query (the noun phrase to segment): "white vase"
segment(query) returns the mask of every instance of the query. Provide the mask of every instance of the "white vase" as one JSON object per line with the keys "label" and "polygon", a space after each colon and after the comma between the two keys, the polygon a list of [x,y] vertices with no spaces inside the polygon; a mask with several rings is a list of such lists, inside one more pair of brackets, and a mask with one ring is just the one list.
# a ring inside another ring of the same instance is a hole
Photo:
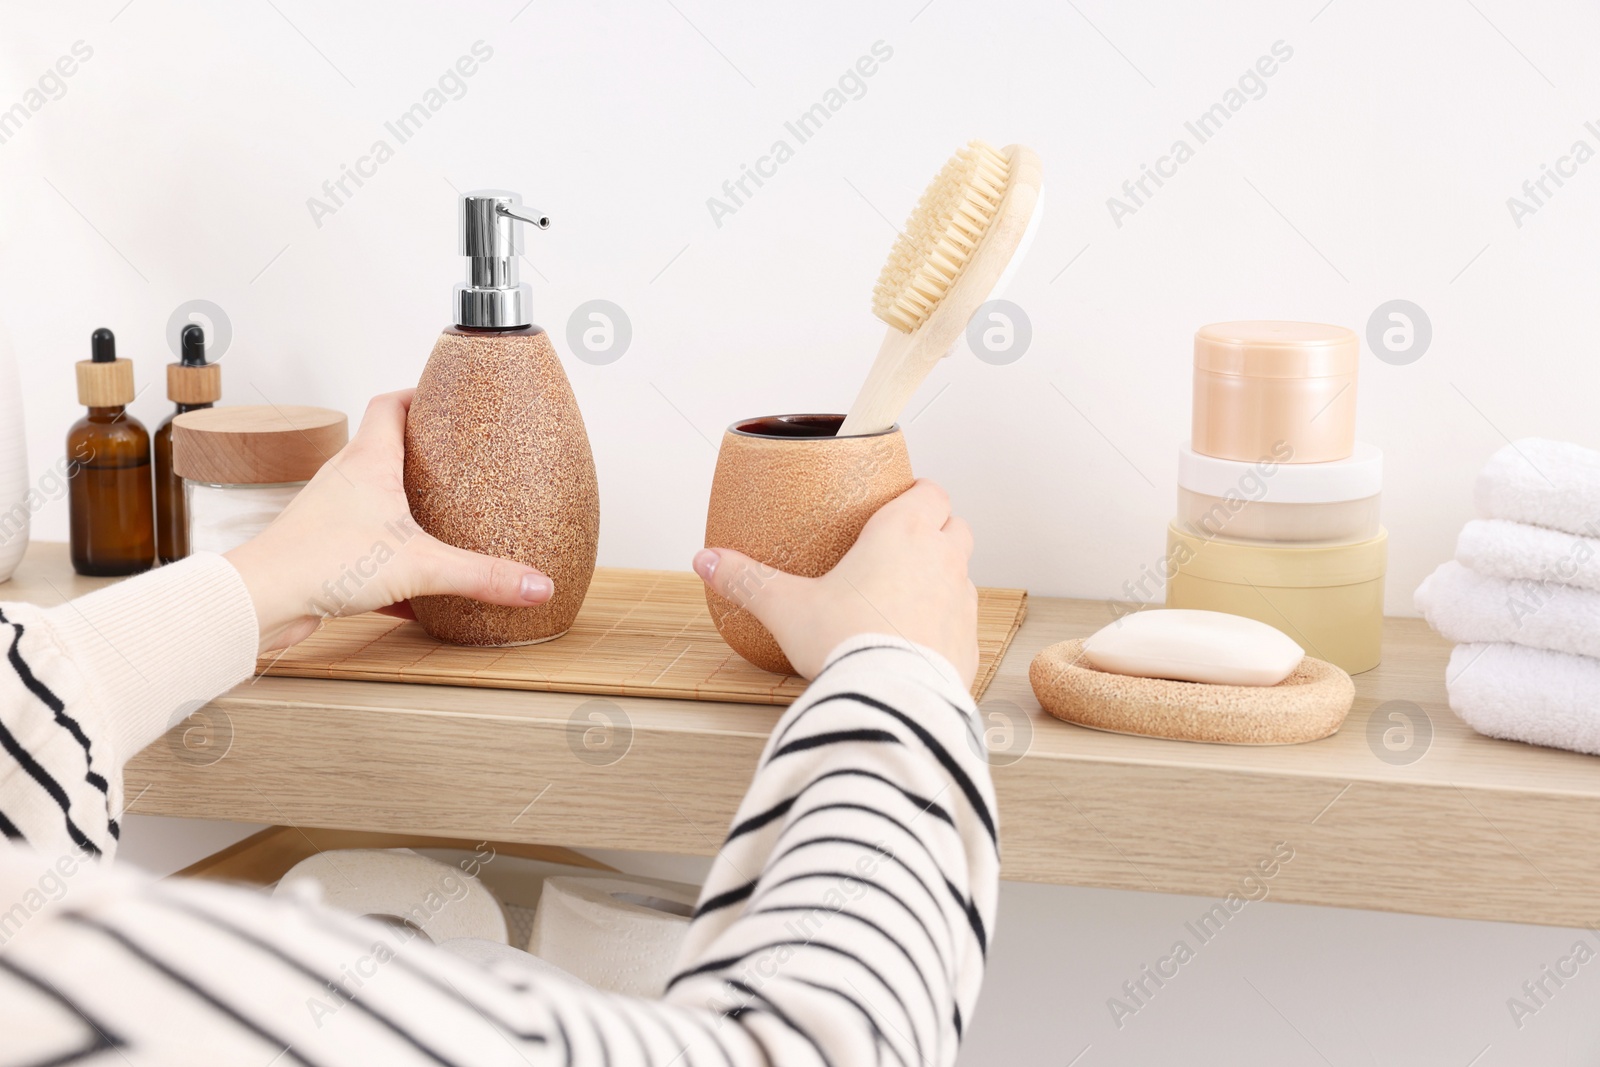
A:
{"label": "white vase", "polygon": [[0,582],[9,580],[28,547],[30,511],[27,502],[29,479],[21,386],[13,349],[6,333],[0,327]]}

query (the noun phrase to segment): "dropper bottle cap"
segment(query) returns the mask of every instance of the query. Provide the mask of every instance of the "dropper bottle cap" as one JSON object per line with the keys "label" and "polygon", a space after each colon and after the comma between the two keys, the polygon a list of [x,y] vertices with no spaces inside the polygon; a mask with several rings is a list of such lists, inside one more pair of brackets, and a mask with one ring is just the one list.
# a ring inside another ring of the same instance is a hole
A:
{"label": "dropper bottle cap", "polygon": [[103,327],[95,330],[91,335],[91,361],[97,363],[111,363],[116,361],[115,338],[112,331]]}
{"label": "dropper bottle cap", "polygon": [[191,323],[183,329],[181,336],[181,363],[185,366],[202,366],[206,364],[204,330],[200,325]]}
{"label": "dropper bottle cap", "polygon": [[221,363],[206,363],[204,328],[192,322],[182,330],[180,341],[180,361],[167,366],[167,394],[170,401],[185,405],[215,404],[221,397]]}
{"label": "dropper bottle cap", "polygon": [[519,222],[525,222],[541,230],[550,227],[549,217],[524,209],[519,194],[500,190],[479,190],[462,195],[460,202],[460,254],[468,258],[467,282],[454,288],[454,317],[458,326],[491,329],[513,329],[531,324],[531,287],[519,281],[518,257],[523,251]]}
{"label": "dropper bottle cap", "polygon": [[79,402],[89,408],[121,407],[133,401],[135,395],[133,368],[131,361],[117,358],[115,338],[111,330],[101,327],[91,334],[91,359],[76,363],[76,379]]}

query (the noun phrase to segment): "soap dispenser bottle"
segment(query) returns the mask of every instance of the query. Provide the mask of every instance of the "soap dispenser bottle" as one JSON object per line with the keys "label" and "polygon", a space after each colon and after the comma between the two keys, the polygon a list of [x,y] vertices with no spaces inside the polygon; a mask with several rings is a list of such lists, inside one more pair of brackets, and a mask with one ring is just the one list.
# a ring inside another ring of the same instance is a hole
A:
{"label": "soap dispenser bottle", "polygon": [[221,397],[221,364],[206,362],[204,329],[192,323],[182,328],[180,361],[167,366],[167,394],[175,409],[158,427],[153,436],[157,548],[159,563],[170,563],[190,555],[186,501],[182,479],[173,470],[172,424],[177,415],[212,407]]}
{"label": "soap dispenser bottle", "polygon": [[102,328],[91,334],[92,359],[75,364],[79,401],[89,409],[87,415],[72,426],[68,434],[70,557],[78,574],[97,576],[123,576],[151,568],[155,557],[150,436],[142,424],[124,409],[135,397],[132,362],[117,358],[112,331]]}
{"label": "soap dispenser bottle", "polygon": [[531,289],[517,280],[522,222],[546,229],[550,220],[526,211],[516,193],[490,190],[468,193],[460,199],[460,253],[468,258],[467,281],[454,289],[454,324],[443,331],[432,351],[412,401],[406,427],[404,482],[413,516],[424,531],[452,545],[532,565],[553,579],[555,593],[547,603],[526,607],[492,606],[458,596],[420,596],[410,601],[417,619],[432,636],[459,644],[489,646],[532,644],[561,636],[572,626],[592,577],[598,545],[599,504],[596,474],[584,423],[565,372],[545,330],[531,322]]}

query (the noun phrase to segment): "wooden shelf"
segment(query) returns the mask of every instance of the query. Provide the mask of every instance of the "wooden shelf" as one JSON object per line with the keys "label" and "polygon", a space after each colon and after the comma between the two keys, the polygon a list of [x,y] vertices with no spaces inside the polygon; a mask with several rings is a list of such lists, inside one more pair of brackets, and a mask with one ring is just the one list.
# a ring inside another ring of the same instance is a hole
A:
{"label": "wooden shelf", "polygon": [[[1387,620],[1384,665],[1357,678],[1356,707],[1337,736],[1303,746],[1252,748],[1159,741],[1096,732],[1055,721],[1040,710],[1026,681],[1028,662],[1046,644],[1095,631],[1112,617],[1106,603],[1037,597],[983,704],[997,735],[1032,736],[1022,756],[995,768],[1003,837],[1003,875],[1010,879],[1217,896],[1232,892],[1282,841],[1295,852],[1266,883],[1271,900],[1579,927],[1594,923],[1600,858],[1589,842],[1600,823],[1600,759],[1479,737],[1449,711],[1442,681],[1449,647],[1416,619]],[[306,679],[256,678],[223,696],[131,762],[124,787],[136,813],[560,845],[712,854],[720,843],[780,709],[760,706]],[[55,603],[105,583],[72,576],[63,545],[36,544],[0,599]],[[1369,719],[1392,700],[1416,705],[1432,726],[1422,758],[1404,765],[1380,758],[1382,743],[1369,743]],[[583,731],[606,728],[588,712],[604,712],[632,735],[624,756],[607,765],[583,747]],[[208,731],[215,745],[185,746],[185,729]]]}

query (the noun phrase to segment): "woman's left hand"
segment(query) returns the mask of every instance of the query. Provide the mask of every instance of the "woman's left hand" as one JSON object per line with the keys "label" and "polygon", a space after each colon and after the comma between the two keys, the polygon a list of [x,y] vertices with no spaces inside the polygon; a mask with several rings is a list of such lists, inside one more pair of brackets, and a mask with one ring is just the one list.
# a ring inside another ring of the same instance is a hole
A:
{"label": "woman's left hand", "polygon": [[225,555],[244,579],[256,609],[262,652],[289,646],[313,633],[323,617],[356,614],[377,609],[410,618],[407,601],[416,595],[453,594],[506,606],[531,606],[548,600],[554,591],[551,579],[530,566],[449,546],[422,531],[412,519],[403,483],[404,429],[413,390],[376,396],[370,403],[356,435],[318,473],[264,532]]}

